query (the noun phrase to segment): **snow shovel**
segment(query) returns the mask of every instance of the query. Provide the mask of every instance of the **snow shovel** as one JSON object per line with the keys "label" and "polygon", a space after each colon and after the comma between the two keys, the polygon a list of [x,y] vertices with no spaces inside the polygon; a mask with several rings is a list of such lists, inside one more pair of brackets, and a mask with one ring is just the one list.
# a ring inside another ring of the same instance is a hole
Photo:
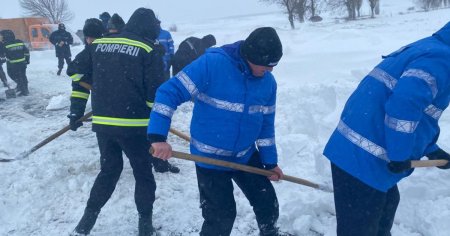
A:
{"label": "snow shovel", "polygon": [[15,89],[10,88],[9,84],[6,83],[6,85],[8,89],[6,91],[5,89],[6,98],[8,99],[12,98],[16,98],[16,94]]}
{"label": "snow shovel", "polygon": [[[224,161],[208,158],[204,157],[176,151],[172,151],[173,157],[180,159],[188,160],[198,162],[219,166],[226,167],[247,172],[261,175],[266,176],[270,176],[274,174],[274,172],[267,170],[245,165]],[[311,182],[307,180],[287,175],[284,175],[282,179],[283,180],[314,188],[320,190],[327,192],[333,192],[331,187]],[[187,135],[175,129],[170,128],[170,132],[190,143],[190,137]],[[150,154],[154,153],[152,147],[150,150]]]}
{"label": "snow shovel", "polygon": [[[29,156],[29,155],[43,146],[47,144],[63,134],[69,130],[70,130],[70,125],[66,126],[50,136],[39,143],[33,147],[29,150],[21,153],[16,157],[14,159],[10,159],[0,158],[0,162],[10,162],[19,160],[24,159]],[[92,111],[87,113],[77,121],[81,122],[86,120],[93,115]]]}

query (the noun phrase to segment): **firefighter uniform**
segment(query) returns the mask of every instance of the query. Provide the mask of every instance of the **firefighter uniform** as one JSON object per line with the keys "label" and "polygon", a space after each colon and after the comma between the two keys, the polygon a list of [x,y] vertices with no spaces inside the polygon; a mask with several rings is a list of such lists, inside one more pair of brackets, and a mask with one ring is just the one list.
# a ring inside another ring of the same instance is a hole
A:
{"label": "firefighter uniform", "polygon": [[0,32],[2,33],[5,50],[5,52],[7,63],[7,72],[9,76],[17,85],[18,96],[25,96],[29,94],[28,87],[28,82],[26,74],[26,70],[27,66],[30,62],[30,56],[29,51],[23,41],[16,39],[14,33],[10,30],[4,30]]}
{"label": "firefighter uniform", "polygon": [[[162,55],[160,55],[158,50],[154,50],[153,40],[157,38],[159,31],[153,11],[149,9],[139,8],[130,18],[125,27],[123,32],[95,40],[92,44],[86,46],[85,55],[78,55],[68,68],[68,75],[75,81],[92,83],[92,89],[90,93],[93,112],[93,130],[96,134],[100,151],[101,170],[95,181],[85,210],[85,214],[75,229],[77,233],[89,233],[94,224],[98,214],[110,197],[114,190],[123,168],[122,152],[124,152],[130,161],[136,182],[135,189],[135,201],[139,215],[139,235],[150,235],[154,230],[152,226],[152,210],[155,197],[156,184],[151,169],[151,157],[149,153],[149,143],[146,139],[146,130],[156,90],[164,80]],[[74,86],[71,101],[86,101],[89,96],[89,91],[80,87],[77,90]],[[82,115],[83,106],[76,107],[70,112],[80,112],[76,117]]]}

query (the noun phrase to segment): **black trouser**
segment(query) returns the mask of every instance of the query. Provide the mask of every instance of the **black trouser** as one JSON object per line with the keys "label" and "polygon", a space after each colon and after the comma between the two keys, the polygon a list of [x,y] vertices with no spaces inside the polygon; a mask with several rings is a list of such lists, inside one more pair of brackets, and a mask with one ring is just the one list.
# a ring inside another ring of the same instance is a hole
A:
{"label": "black trouser", "polygon": [[[236,183],[245,195],[253,208],[261,235],[274,235],[278,232],[275,226],[277,220],[279,216],[279,206],[275,191],[270,181],[267,177],[240,171],[225,171],[203,168],[196,166],[198,184],[200,195],[200,201],[204,222],[200,234],[202,236],[225,236],[230,235],[236,215],[236,205],[233,193],[233,186],[232,179]],[[250,161],[249,165],[262,168],[257,151],[255,152]]]}
{"label": "black trouser", "polygon": [[104,206],[111,196],[118,181],[123,168],[123,164],[122,151],[126,154],[132,167],[135,180],[135,201],[137,208],[139,214],[144,217],[148,217],[152,215],[153,203],[155,200],[155,195],[156,185],[151,168],[150,154],[148,152],[150,146],[145,136],[112,136],[108,134],[97,132],[97,137],[100,153],[101,170],[97,177],[91,190],[89,199],[87,203],[87,208],[97,213]]}
{"label": "black trouser", "polygon": [[69,56],[67,57],[58,57],[58,69],[62,69],[64,66],[64,61],[65,59],[67,66],[71,61],[71,57]]}
{"label": "black trouser", "polygon": [[3,70],[2,63],[0,63],[0,79],[3,83],[4,84],[6,85],[7,84],[7,80],[5,72]]}
{"label": "black trouser", "polygon": [[400,200],[399,190],[398,192],[397,184],[386,192],[382,192],[370,187],[347,173],[333,164],[331,165],[332,173],[337,223],[337,236],[391,236],[390,231],[392,227],[396,210]]}
{"label": "black trouser", "polygon": [[26,74],[26,65],[22,63],[18,64],[8,64],[7,67],[7,71],[8,75],[17,85],[17,90],[22,93],[28,94],[28,82]]}

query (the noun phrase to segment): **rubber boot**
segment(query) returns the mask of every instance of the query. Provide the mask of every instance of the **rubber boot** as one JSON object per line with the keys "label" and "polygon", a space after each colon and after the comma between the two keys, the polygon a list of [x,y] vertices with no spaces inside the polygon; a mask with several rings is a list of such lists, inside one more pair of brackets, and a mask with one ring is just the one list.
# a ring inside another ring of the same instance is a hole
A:
{"label": "rubber boot", "polygon": [[99,211],[96,212],[92,210],[86,208],[82,217],[80,221],[76,227],[74,231],[75,234],[73,235],[88,235],[95,224],[99,213]]}
{"label": "rubber boot", "polygon": [[139,225],[138,223],[139,236],[155,236],[156,234],[156,232],[152,224],[152,217],[147,217],[139,216]]}

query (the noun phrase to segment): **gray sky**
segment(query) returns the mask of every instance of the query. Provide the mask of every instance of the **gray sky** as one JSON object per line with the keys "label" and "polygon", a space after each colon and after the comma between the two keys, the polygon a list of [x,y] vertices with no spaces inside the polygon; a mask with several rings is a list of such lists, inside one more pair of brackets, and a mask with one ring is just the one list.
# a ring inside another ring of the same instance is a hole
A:
{"label": "gray sky", "polygon": [[[281,11],[276,5],[268,5],[257,0],[117,0],[68,0],[69,7],[76,16],[72,21],[67,23],[72,29],[76,29],[81,28],[86,18],[98,17],[101,12],[108,11],[111,15],[116,12],[120,15],[127,21],[132,12],[139,7],[145,7],[153,9],[162,22],[163,27],[176,23],[195,21],[231,16]],[[0,0],[0,18],[14,18],[24,16],[23,11],[20,7],[18,0]]]}

